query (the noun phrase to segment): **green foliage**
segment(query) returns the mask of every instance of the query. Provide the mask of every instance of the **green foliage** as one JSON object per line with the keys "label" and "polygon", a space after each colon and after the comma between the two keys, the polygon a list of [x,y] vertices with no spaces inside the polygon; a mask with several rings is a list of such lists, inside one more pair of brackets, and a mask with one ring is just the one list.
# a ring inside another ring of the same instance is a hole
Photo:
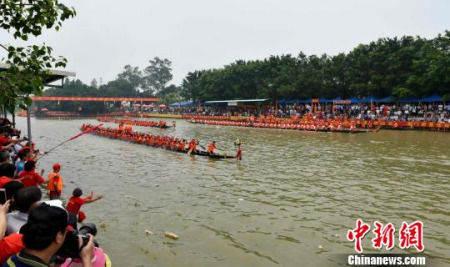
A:
{"label": "green foliage", "polygon": [[[12,113],[17,106],[24,108],[32,104],[31,100],[23,95],[31,94],[41,95],[43,90],[45,78],[48,73],[45,69],[61,67],[65,67],[67,62],[65,58],[52,56],[52,48],[45,45],[40,46],[36,45],[24,47],[18,47],[6,44],[0,44],[0,48],[7,50],[7,56],[3,61],[9,65],[9,69],[0,74],[0,86],[3,90],[0,94],[0,104],[4,105]],[[39,36],[45,28],[49,29],[53,28],[57,30],[62,26],[62,22],[76,15],[73,8],[69,8],[62,4],[57,0],[30,0],[26,1],[2,0],[0,3],[0,27],[13,35],[14,39],[20,39],[26,41],[30,35]]]}
{"label": "green foliage", "polygon": [[450,31],[430,40],[418,37],[405,36],[401,38],[382,38],[368,44],[361,44],[347,54],[341,53],[334,56],[323,55],[319,56],[314,55],[308,56],[302,53],[295,57],[290,55],[272,56],[263,60],[245,61],[239,60],[220,69],[214,69],[190,72],[183,81],[182,85],[181,94],[185,99],[202,100],[261,98],[281,99],[286,98],[298,98],[302,99],[323,97],[328,98],[342,97],[343,98],[372,96],[383,97],[394,95],[399,98],[408,97],[425,97],[435,93],[442,95],[450,93]]}
{"label": "green foliage", "polygon": [[180,96],[174,93],[169,93],[160,98],[160,102],[168,106],[173,103],[178,102],[179,102],[183,99]]}
{"label": "green foliage", "polygon": [[395,88],[392,93],[392,95],[399,99],[404,98],[408,98],[412,96],[413,96],[413,92],[410,90],[409,89],[400,87],[401,88]]}
{"label": "green foliage", "polygon": [[154,59],[149,61],[150,65],[145,69],[145,75],[146,73],[145,79],[147,83],[148,87],[146,90],[151,90],[152,92],[157,94],[165,88],[167,84],[173,77],[171,73],[172,70],[171,65],[171,61],[167,59],[160,59],[159,57],[155,57]]}

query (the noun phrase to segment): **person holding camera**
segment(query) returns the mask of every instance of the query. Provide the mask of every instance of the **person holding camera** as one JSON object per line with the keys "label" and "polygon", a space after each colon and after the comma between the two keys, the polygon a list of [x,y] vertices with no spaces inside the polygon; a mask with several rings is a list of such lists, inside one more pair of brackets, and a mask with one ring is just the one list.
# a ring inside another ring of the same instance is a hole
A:
{"label": "person holding camera", "polygon": [[[65,242],[68,231],[68,212],[62,206],[62,202],[58,200],[53,201],[48,201],[38,205],[28,216],[28,222],[22,227],[21,232],[23,235],[23,241],[25,248],[17,254],[9,258],[2,267],[17,267],[22,266],[26,267],[49,266],[56,257],[57,253]],[[84,241],[78,235],[78,254],[84,267],[92,267],[91,256],[94,250],[94,239],[92,235],[87,234],[88,240]]]}

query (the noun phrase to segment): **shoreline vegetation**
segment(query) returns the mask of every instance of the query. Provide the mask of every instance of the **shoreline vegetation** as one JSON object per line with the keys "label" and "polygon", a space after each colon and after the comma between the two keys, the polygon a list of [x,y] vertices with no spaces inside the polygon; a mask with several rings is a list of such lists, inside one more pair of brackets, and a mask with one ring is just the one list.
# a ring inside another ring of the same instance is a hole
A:
{"label": "shoreline vegetation", "polygon": [[[44,91],[44,96],[70,96],[127,97],[156,96],[160,98],[162,103],[167,104],[183,100],[201,101],[231,99],[267,98],[272,100],[289,99],[326,98],[331,99],[339,97],[346,99],[354,97],[361,98],[372,96],[380,98],[390,96],[395,99],[406,98],[420,98],[435,94],[441,95],[443,101],[450,101],[450,31],[446,31],[431,40],[416,36],[404,36],[400,38],[381,38],[368,44],[360,44],[348,53],[342,53],[332,56],[326,54],[308,56],[301,52],[296,56],[289,55],[271,56],[262,60],[238,60],[221,68],[189,72],[180,86],[169,83],[172,78],[171,60],[155,57],[143,71],[128,64],[115,80],[99,85],[95,79],[88,85],[79,80],[66,80],[64,88],[52,88]],[[49,102],[38,102],[37,106],[51,110],[76,111],[80,106],[85,113],[99,112],[104,114],[108,107],[94,103],[74,102],[61,102],[60,104]]]}

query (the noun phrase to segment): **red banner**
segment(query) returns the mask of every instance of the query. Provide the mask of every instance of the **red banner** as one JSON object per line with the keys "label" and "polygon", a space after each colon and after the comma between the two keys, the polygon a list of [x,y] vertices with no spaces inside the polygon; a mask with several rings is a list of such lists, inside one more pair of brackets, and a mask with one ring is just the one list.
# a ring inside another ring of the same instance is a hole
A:
{"label": "red banner", "polygon": [[30,98],[34,101],[86,101],[94,101],[101,102],[130,101],[139,102],[137,101],[152,102],[159,102],[159,98],[138,98],[116,97],[37,97],[35,96]]}

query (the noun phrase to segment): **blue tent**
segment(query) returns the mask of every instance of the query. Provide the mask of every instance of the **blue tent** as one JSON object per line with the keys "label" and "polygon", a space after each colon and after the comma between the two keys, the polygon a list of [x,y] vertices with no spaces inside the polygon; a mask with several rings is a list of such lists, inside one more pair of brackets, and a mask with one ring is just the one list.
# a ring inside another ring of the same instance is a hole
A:
{"label": "blue tent", "polygon": [[419,100],[421,102],[441,102],[442,100],[441,101],[441,96],[437,95],[438,94],[434,94],[430,96]]}
{"label": "blue tent", "polygon": [[333,100],[324,98],[319,98],[319,103],[332,103]]}
{"label": "blue tent", "polygon": [[351,101],[352,105],[354,103],[360,103],[360,100],[358,98],[354,97],[351,98],[347,100]]}
{"label": "blue tent", "polygon": [[286,104],[292,105],[298,103],[298,100],[296,99],[287,99],[286,102]]}
{"label": "blue tent", "polygon": [[341,97],[337,97],[337,98],[331,100],[334,101],[339,101],[343,99]]}
{"label": "blue tent", "polygon": [[184,102],[176,102],[171,104],[170,106],[175,107],[184,106],[182,107],[187,106],[193,106],[198,105],[198,102],[186,101]]}
{"label": "blue tent", "polygon": [[309,99],[303,100],[299,100],[298,103],[311,103],[312,101],[312,100],[310,97]]}
{"label": "blue tent", "polygon": [[283,105],[287,104],[287,100],[286,99],[282,99],[277,102],[281,105]]}
{"label": "blue tent", "polygon": [[420,102],[420,99],[418,98],[410,98],[406,99],[400,99],[396,102],[403,103],[416,103]]}
{"label": "blue tent", "polygon": [[378,100],[378,99],[372,96],[370,96],[365,98],[364,98],[359,101],[360,103],[364,103],[377,102]]}
{"label": "blue tent", "polygon": [[382,103],[388,103],[396,101],[394,100],[396,99],[392,96],[390,96],[380,99],[379,98],[377,102]]}

